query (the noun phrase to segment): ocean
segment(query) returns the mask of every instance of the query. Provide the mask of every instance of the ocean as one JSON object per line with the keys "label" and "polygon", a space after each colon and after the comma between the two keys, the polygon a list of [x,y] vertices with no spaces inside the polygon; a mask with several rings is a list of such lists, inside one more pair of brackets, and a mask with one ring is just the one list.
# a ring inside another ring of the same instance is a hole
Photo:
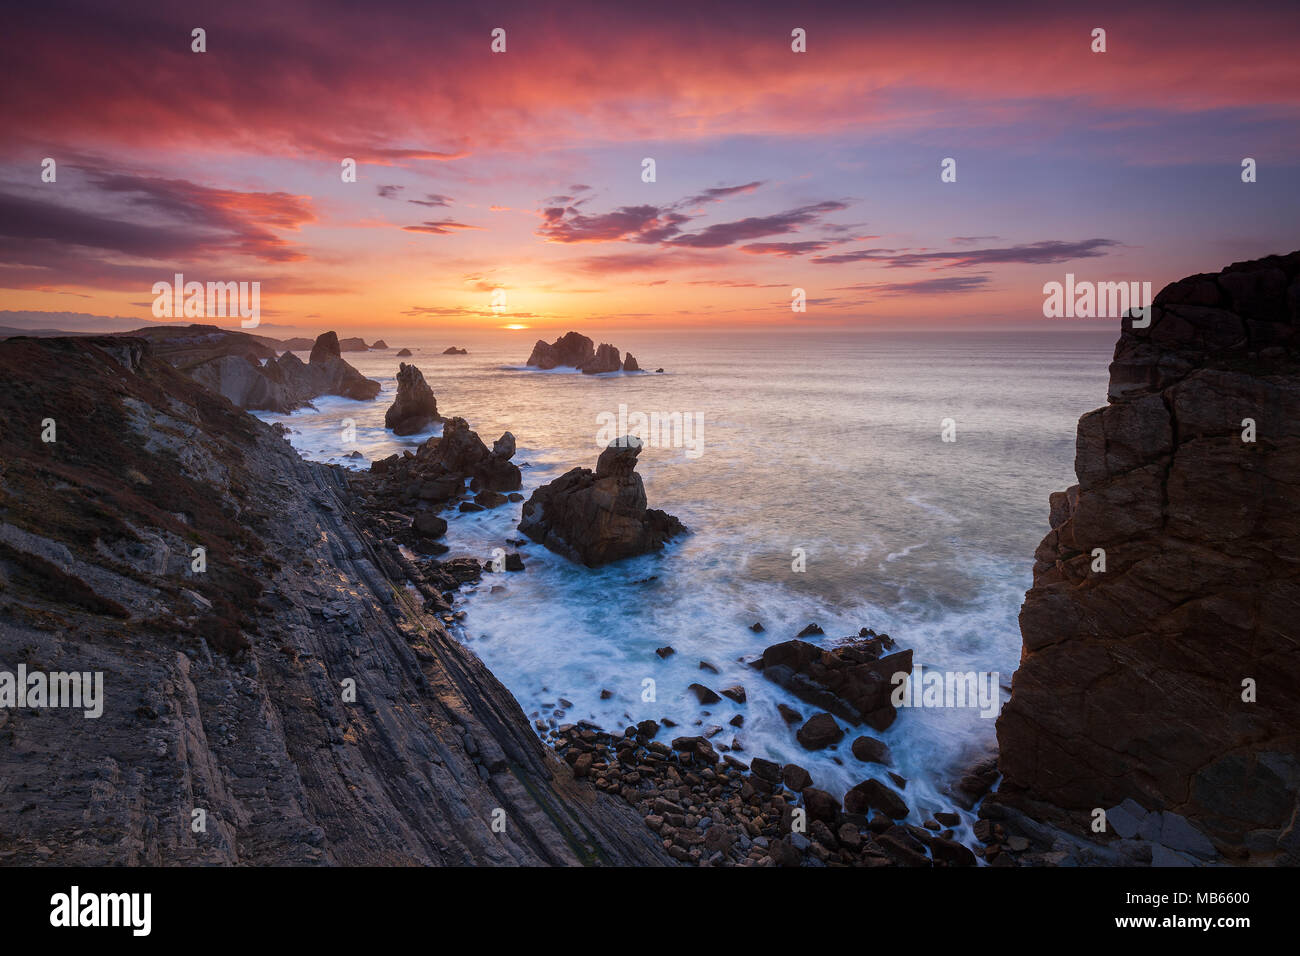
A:
{"label": "ocean", "polygon": [[[668,717],[680,725],[660,739],[720,727],[714,745],[743,747],[735,756],[798,763],[836,797],[871,775],[893,786],[880,765],[857,762],[848,746],[862,732],[888,744],[916,824],[955,805],[944,791],[959,771],[994,742],[994,720],[975,707],[905,708],[886,732],[850,728],[836,750],[805,752],[775,707],[782,701],[807,716],[814,711],[744,663],[815,621],[827,646],[866,627],[891,635],[926,671],[996,673],[1003,702],[1021,653],[1017,614],[1030,580],[1034,549],[1047,531],[1048,494],[1073,484],[1074,433],[1079,415],[1102,404],[1116,331],[999,331],[605,334],[650,372],[601,376],[524,369],[536,331],[454,337],[387,336],[391,350],[343,356],[384,388],[374,403],[327,397],[291,415],[257,414],[289,426],[293,445],[307,458],[355,467],[421,443],[430,433],[398,439],[382,427],[395,392],[396,349],[410,346],[444,416],[463,416],[489,446],[507,429],[516,436],[525,494],[575,466],[594,467],[610,418],[680,414],[700,428],[690,437],[666,431],[639,456],[650,505],[677,515],[693,532],[662,552],[594,570],[577,566],[531,542],[521,548],[525,572],[487,575],[456,600],[465,615],[456,630],[533,718],[557,724],[589,720],[615,733],[635,721]],[[521,503],[479,513],[448,513],[450,556],[485,558],[516,537]],[[748,700],[701,707],[687,688],[695,681],[717,690],[740,683]],[[440,355],[448,345],[466,346],[467,356]],[[677,652],[664,660],[655,651],[667,644]]]}

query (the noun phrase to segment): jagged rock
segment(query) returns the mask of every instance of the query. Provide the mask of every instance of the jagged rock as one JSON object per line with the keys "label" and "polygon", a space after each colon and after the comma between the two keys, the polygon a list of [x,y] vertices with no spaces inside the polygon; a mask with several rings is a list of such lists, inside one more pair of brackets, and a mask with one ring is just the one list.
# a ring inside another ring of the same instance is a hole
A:
{"label": "jagged rock", "polygon": [[576,332],[570,332],[549,344],[542,340],[538,340],[526,364],[541,369],[551,369],[562,366],[566,367],[581,368],[595,357],[595,350],[591,339]]}
{"label": "jagged rock", "polygon": [[568,558],[591,567],[661,549],[666,541],[688,530],[674,517],[656,509],[647,509],[643,481],[634,469],[642,445],[638,438],[615,439],[600,455],[595,472],[578,467],[536,490],[524,505],[519,529],[531,539]]}
{"label": "jagged rock", "polygon": [[593,358],[582,366],[583,374],[598,374],[617,371],[621,370],[621,365],[618,349],[612,345],[602,343],[597,350]]}
{"label": "jagged rock", "polygon": [[632,372],[641,371],[640,367],[633,355],[630,352],[625,355],[623,363],[623,370],[627,372]]}
{"label": "jagged rock", "polygon": [[321,355],[314,364],[305,364],[288,350],[280,359],[275,359],[277,340],[202,325],[154,327],[127,334],[147,340],[153,354],[244,409],[289,412],[322,395],[338,395],[359,400],[373,399],[380,390],[379,383],[367,379],[337,355],[337,336],[327,332],[316,341]]}
{"label": "jagged rock", "polygon": [[[1291,825],[1300,809],[1300,651],[1294,622],[1300,618],[1300,497],[1294,488],[1300,457],[1300,252],[1232,265],[1220,273],[1193,276],[1167,286],[1156,297],[1146,329],[1125,318],[1110,370],[1109,405],[1080,418],[1075,466],[1079,484],[1051,499],[1050,530],[1037,550],[1033,581],[1019,616],[1024,648],[1010,698],[997,723],[1004,800],[1025,799],[1081,812],[1132,798],[1144,806],[1176,811],[1216,840],[1237,846],[1251,830],[1285,834],[1273,848],[1296,853],[1300,840]],[[1258,680],[1258,699],[1243,701],[1244,679]],[[1255,441],[1242,440],[1247,418],[1255,422]],[[1105,552],[1105,571],[1094,570],[1097,548]]]}
{"label": "jagged rock", "polygon": [[851,641],[833,649],[823,649],[803,641],[793,640],[769,646],[755,665],[765,676],[803,700],[854,724],[866,723],[878,730],[883,730],[892,724],[896,714],[891,698],[893,675],[900,672],[911,673],[913,653],[909,650],[878,658],[880,646],[878,638],[861,641]]}
{"label": "jagged rock", "polygon": [[385,414],[385,426],[397,435],[409,435],[425,430],[439,419],[436,398],[419,369],[413,364],[400,363],[397,375],[397,390],[395,400]]}

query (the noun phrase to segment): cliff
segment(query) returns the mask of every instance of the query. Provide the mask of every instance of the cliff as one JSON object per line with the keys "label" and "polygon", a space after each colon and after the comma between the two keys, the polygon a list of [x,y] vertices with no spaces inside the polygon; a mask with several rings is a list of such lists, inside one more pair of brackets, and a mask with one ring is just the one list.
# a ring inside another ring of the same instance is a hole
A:
{"label": "cliff", "polygon": [[1182,814],[1232,858],[1300,862],[1295,824],[1300,788],[1300,406],[1300,252],[1242,263],[1170,284],[1156,297],[1148,328],[1138,328],[1126,317],[1110,368],[1109,404],[1079,419],[1075,468],[1079,484],[1051,496],[1050,530],[1035,553],[1034,580],[1020,613],[1023,656],[997,727],[1003,780],[997,800],[1014,806],[1052,805],[1086,826],[1092,808],[1112,808],[1127,798],[1144,808]]}
{"label": "cliff", "polygon": [[0,862],[14,864],[657,864],[670,860],[635,812],[574,777],[540,742],[511,695],[418,600],[429,589],[417,569],[359,518],[340,470],[303,461],[280,435],[154,356],[140,338],[12,339],[0,345],[0,410],[0,670],[102,672],[103,715],[88,719],[79,708],[0,708]]}

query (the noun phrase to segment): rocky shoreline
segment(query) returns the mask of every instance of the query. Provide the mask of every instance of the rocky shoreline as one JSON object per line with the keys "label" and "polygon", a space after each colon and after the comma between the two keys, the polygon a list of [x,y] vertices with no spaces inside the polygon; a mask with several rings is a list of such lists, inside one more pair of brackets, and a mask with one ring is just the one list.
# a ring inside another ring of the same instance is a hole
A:
{"label": "rocky shoreline", "polygon": [[[443,419],[419,369],[403,364],[391,420],[414,432],[441,420],[443,435],[358,473],[302,460],[283,436],[221,397],[265,366],[254,337],[213,339],[202,328],[160,333],[155,343],[127,336],[10,339],[0,344],[1,411],[16,426],[0,432],[0,625],[7,665],[103,671],[112,690],[102,719],[34,709],[0,711],[8,793],[28,796],[0,802],[0,862],[80,864],[575,864],[745,866],[1176,866],[1296,862],[1300,782],[1300,659],[1289,625],[1300,588],[1292,550],[1300,525],[1290,481],[1300,445],[1300,252],[1176,282],[1158,295],[1147,328],[1126,319],[1111,369],[1110,405],[1080,419],[1076,486],[1054,496],[1021,619],[1025,653],[997,726],[999,752],[975,755],[948,787],[952,807],[917,819],[885,743],[854,728],[886,729],[896,720],[891,678],[912,671],[912,653],[870,629],[832,643],[816,625],[767,647],[751,666],[814,710],[778,707],[790,734],[808,751],[848,746],[863,779],[838,799],[801,766],[746,758],[742,741],[705,721],[714,702],[746,703],[745,687],[691,683],[701,717],[686,735],[664,718],[612,729],[566,720],[566,701],[528,715],[456,635],[455,592],[485,575],[524,571],[519,553],[447,558],[445,510],[474,511],[524,500],[512,433],[487,446],[462,418]],[[685,528],[647,506],[632,445],[614,443],[591,471],[580,467],[536,490],[523,509],[522,533],[591,567],[658,548]],[[327,332],[313,345],[312,378],[347,385],[337,337]],[[47,420],[57,423],[58,439],[38,439]]]}

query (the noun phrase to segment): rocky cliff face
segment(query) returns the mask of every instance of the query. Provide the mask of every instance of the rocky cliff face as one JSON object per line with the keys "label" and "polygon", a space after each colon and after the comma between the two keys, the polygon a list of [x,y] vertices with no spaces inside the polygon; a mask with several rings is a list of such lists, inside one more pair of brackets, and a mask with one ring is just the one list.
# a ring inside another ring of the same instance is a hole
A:
{"label": "rocky cliff face", "polygon": [[147,343],[131,338],[17,339],[0,345],[0,594],[0,671],[102,671],[105,706],[97,719],[72,709],[0,707],[0,862],[76,864],[652,864],[670,859],[634,812],[577,780],[540,744],[512,696],[425,608],[428,585],[406,557],[359,518],[340,470],[303,461],[278,434],[150,354]]}
{"label": "rocky cliff face", "polygon": [[1170,285],[1156,297],[1149,328],[1136,328],[1125,318],[1111,369],[1108,405],[1080,418],[1074,487],[1051,496],[1050,531],[1036,552],[1033,583],[1019,617],[1025,646],[1010,700],[998,721],[1003,801],[1052,804],[1078,816],[1131,799],[1147,810],[1169,810],[1187,817],[1231,856],[1300,862],[1296,824],[1300,784],[1300,291],[1300,252],[1231,265],[1218,275],[1196,275]]}
{"label": "rocky cliff face", "polygon": [[[314,341],[307,364],[289,351],[276,360],[276,340],[209,326],[193,325],[186,327],[151,327],[128,335],[148,341],[152,355],[187,373],[202,384],[243,409],[289,412],[322,395],[336,395],[361,400],[371,400],[380,392],[380,384],[363,376],[341,357],[341,346],[335,332],[325,332]],[[299,347],[302,340],[290,340]]]}

